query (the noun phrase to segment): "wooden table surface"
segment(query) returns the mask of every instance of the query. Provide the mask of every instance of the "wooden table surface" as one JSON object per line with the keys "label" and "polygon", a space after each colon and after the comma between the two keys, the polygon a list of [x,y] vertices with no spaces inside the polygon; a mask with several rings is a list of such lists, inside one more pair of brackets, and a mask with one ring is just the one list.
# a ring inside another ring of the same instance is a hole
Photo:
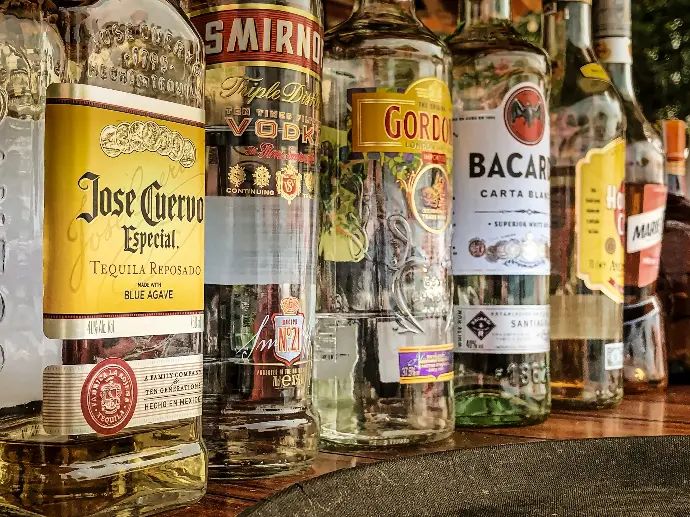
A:
{"label": "wooden table surface", "polygon": [[166,513],[163,517],[234,517],[267,496],[300,481],[336,470],[398,457],[430,452],[508,443],[548,440],[595,438],[602,437],[676,435],[690,435],[690,386],[670,387],[666,392],[628,395],[617,409],[598,411],[554,411],[549,419],[543,424],[529,427],[474,430],[458,430],[447,440],[423,447],[390,449],[382,451],[342,452],[320,452],[311,468],[300,475],[294,476],[210,484],[206,496],[194,507]]}

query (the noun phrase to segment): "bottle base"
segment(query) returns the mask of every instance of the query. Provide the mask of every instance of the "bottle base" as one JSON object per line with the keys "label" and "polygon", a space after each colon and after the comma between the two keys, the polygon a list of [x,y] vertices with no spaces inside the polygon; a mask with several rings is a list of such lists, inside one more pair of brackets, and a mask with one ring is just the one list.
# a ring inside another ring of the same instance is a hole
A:
{"label": "bottle base", "polygon": [[[42,517],[143,517],[194,504],[203,497],[206,487],[206,451],[200,441],[191,441],[191,435],[197,427],[196,423],[182,423],[165,429],[138,430],[135,434],[66,441],[14,441],[5,436],[0,439],[0,515]],[[12,430],[29,432],[40,428],[39,419],[30,419]]]}
{"label": "bottle base", "polygon": [[439,431],[421,431],[414,433],[405,430],[405,433],[392,431],[384,432],[383,436],[379,435],[371,435],[339,432],[331,429],[322,429],[320,438],[323,449],[364,448],[401,447],[422,445],[432,443],[443,440],[452,435],[454,429],[450,429]]}
{"label": "bottle base", "polygon": [[534,425],[542,423],[547,419],[550,413],[550,403],[542,401],[535,401],[531,403],[521,398],[504,396],[501,391],[491,392],[483,390],[478,392],[474,391],[456,392],[456,413],[455,421],[456,427],[509,427]]}
{"label": "bottle base", "polygon": [[567,398],[557,398],[555,395],[552,399],[552,407],[559,409],[595,410],[606,409],[616,408],[622,401],[622,397],[618,397],[610,399],[589,399]]}

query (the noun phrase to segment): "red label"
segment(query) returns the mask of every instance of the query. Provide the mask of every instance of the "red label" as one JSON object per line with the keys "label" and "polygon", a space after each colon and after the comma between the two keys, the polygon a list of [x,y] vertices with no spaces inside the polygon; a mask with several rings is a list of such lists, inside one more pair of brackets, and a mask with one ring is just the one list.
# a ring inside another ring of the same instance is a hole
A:
{"label": "red label", "polygon": [[530,86],[526,86],[514,92],[505,104],[504,120],[509,131],[514,138],[525,145],[535,145],[541,141],[545,132],[546,108],[544,100],[541,93],[537,88]]}
{"label": "red label", "polygon": [[[642,212],[628,217],[626,235],[626,256],[625,279],[626,285],[632,285],[642,287],[652,284],[658,277],[664,221],[664,212],[667,194],[667,190],[664,185],[656,184],[646,184],[643,191],[642,204]],[[630,185],[630,191],[635,189],[636,185]]]}
{"label": "red label", "polygon": [[260,61],[292,65],[310,70],[320,77],[323,57],[323,30],[319,23],[305,12],[302,16],[293,9],[268,5],[264,8],[256,9],[248,9],[238,5],[218,6],[211,12],[191,13],[191,19],[205,41],[206,61],[207,65],[222,63],[244,61]]}
{"label": "red label", "polygon": [[105,435],[114,434],[124,429],[131,419],[135,411],[137,398],[137,381],[133,370],[124,360],[112,358],[104,360],[96,365],[84,382],[81,394],[81,407],[84,418],[95,432]]}

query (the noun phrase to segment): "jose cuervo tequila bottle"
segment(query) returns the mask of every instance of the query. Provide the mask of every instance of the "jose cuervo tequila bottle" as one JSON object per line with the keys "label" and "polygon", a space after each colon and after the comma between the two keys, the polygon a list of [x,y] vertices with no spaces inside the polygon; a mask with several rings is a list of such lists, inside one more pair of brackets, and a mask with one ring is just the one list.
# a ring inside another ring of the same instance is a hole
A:
{"label": "jose cuervo tequila bottle", "polygon": [[549,68],[547,55],[520,36],[510,23],[510,1],[460,1],[461,22],[458,30],[448,41],[453,57],[454,138],[455,142],[452,262],[455,281],[455,322],[456,326],[455,377],[456,424],[482,426],[536,423],[545,419],[550,411],[549,364],[549,300],[548,291],[550,231],[550,188],[549,177],[550,143],[548,110]]}
{"label": "jose cuervo tequila bottle", "polygon": [[597,56],[620,94],[626,117],[626,240],[624,330],[624,388],[626,393],[665,388],[667,382],[666,354],[660,304],[655,292],[659,269],[667,194],[662,141],[652,126],[645,118],[636,98],[632,81],[631,0],[601,0],[595,2],[594,33]]}
{"label": "jose cuervo tequila bottle", "polygon": [[373,445],[403,444],[441,439],[453,431],[451,304],[449,282],[452,148],[450,95],[447,85],[450,61],[447,49],[414,15],[414,2],[405,0],[356,0],[352,17],[327,33],[324,66],[324,106],[321,171],[321,229],[319,245],[319,289],[315,359],[314,399],[321,416],[322,438],[332,442]]}
{"label": "jose cuervo tequila bottle", "polygon": [[208,66],[206,73],[207,212],[206,289],[204,436],[209,450],[211,478],[218,478],[278,474],[305,468],[317,450],[318,427],[308,394],[311,371],[311,337],[315,304],[316,196],[321,94],[321,73],[323,49],[322,8],[319,0],[293,0],[274,2],[209,2],[198,0],[189,5],[192,20],[204,39]]}
{"label": "jose cuervo tequila bottle", "polygon": [[203,53],[197,33],[173,1],[105,1],[93,2],[19,3],[4,7],[0,22],[0,172],[3,178],[0,247],[5,256],[0,271],[1,312],[0,339],[5,364],[0,373],[0,469],[3,473],[0,500],[3,514],[76,516],[113,514],[144,515],[197,501],[205,492],[206,454],[200,437],[202,381],[204,163],[203,144]]}
{"label": "jose cuervo tequila bottle", "polygon": [[551,134],[552,167],[551,172],[552,231],[551,236],[551,374],[553,404],[596,408],[616,406],[623,397],[623,364],[622,321],[624,293],[625,181],[625,118],[622,104],[607,74],[596,59],[591,43],[591,3],[585,0],[545,2],[545,46],[552,59]]}

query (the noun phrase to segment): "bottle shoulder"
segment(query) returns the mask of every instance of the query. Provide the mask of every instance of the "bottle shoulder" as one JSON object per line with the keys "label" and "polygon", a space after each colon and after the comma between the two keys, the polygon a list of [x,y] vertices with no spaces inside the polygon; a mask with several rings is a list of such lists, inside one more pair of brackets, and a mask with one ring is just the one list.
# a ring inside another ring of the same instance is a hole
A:
{"label": "bottle shoulder", "polygon": [[450,59],[450,53],[445,43],[417,19],[404,13],[389,10],[378,13],[365,12],[353,14],[350,18],[325,33],[324,53],[335,59],[355,59],[359,57],[382,56],[402,56],[437,59]]}
{"label": "bottle shoulder", "polygon": [[98,86],[196,107],[203,107],[203,83],[204,65],[203,44],[199,34],[177,3],[166,0],[101,0],[84,3],[57,2],[58,29],[65,46],[68,63],[65,82]]}

